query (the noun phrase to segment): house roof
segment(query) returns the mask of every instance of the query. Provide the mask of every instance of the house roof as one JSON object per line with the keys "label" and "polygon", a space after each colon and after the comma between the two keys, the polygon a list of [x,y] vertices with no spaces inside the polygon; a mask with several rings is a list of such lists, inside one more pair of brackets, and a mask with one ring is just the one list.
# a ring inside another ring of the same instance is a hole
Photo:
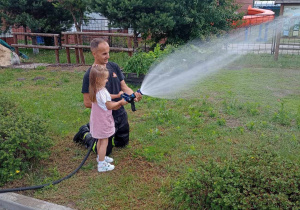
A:
{"label": "house roof", "polygon": [[300,4],[300,1],[298,0],[275,0],[275,4]]}

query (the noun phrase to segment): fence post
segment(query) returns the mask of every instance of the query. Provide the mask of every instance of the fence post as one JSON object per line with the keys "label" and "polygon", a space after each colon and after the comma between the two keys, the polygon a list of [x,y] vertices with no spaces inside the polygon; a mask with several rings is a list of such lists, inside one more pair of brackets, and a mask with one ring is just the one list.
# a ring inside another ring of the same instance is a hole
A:
{"label": "fence post", "polygon": [[[77,47],[75,46],[76,61],[76,65],[77,64],[81,63],[79,61],[79,52]],[[76,33],[74,34],[75,38],[74,36],[75,40],[75,45],[79,46],[78,45],[78,38]]]}
{"label": "fence post", "polygon": [[[127,42],[127,44],[128,48],[132,48],[132,37],[128,37]],[[131,57],[133,53],[131,52],[133,51],[128,51],[128,55]]]}
{"label": "fence post", "polygon": [[[56,58],[56,62],[59,63],[59,49],[55,49]],[[54,44],[57,48],[59,46],[58,43],[58,39],[56,35],[54,35]]]}
{"label": "fence post", "polygon": [[[14,40],[14,44],[18,44],[17,35],[14,34],[13,36]],[[13,47],[15,48],[15,52],[18,56],[19,54],[19,52],[18,47]]]}
{"label": "fence post", "polygon": [[[70,56],[70,52],[69,47],[66,47],[67,61],[69,65],[71,62]],[[63,35],[65,36],[65,42],[67,46],[69,43],[69,38],[68,34]]]}
{"label": "fence post", "polygon": [[[85,64],[85,61],[83,53],[83,48],[80,47],[79,50],[81,62],[81,64]],[[83,37],[80,35],[78,35],[79,44],[82,45],[83,43],[81,38]]]}

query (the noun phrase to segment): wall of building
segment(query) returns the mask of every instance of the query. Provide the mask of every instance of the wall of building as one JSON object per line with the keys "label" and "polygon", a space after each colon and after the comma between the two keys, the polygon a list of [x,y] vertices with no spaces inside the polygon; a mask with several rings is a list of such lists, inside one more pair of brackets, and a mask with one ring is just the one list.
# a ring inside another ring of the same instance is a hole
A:
{"label": "wall of building", "polygon": [[240,4],[242,6],[238,11],[238,12],[242,12],[247,13],[248,6],[251,5],[253,8],[253,0],[236,0],[236,3]]}

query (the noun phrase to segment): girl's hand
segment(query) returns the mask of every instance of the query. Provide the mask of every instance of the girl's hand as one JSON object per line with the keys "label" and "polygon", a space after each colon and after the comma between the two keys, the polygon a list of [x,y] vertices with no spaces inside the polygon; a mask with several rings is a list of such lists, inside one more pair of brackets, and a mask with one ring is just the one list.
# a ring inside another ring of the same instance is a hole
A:
{"label": "girl's hand", "polygon": [[123,99],[121,100],[120,101],[121,105],[123,106],[129,103]]}
{"label": "girl's hand", "polygon": [[121,98],[121,95],[125,92],[121,91],[118,93],[118,97]]}

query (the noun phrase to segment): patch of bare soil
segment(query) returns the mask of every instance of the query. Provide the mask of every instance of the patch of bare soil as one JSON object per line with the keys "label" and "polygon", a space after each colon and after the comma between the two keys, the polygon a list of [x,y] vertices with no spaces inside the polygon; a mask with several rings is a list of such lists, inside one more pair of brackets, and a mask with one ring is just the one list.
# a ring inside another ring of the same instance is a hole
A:
{"label": "patch of bare soil", "polygon": [[47,70],[52,71],[86,71],[90,66],[90,65],[72,64],[56,64],[38,63],[22,63],[18,65],[11,65],[7,67],[11,68],[15,68],[30,69],[35,69],[39,67],[46,67]]}
{"label": "patch of bare soil", "polygon": [[54,71],[72,71],[70,72],[75,71],[73,72],[78,71],[76,72],[81,71],[87,71],[90,66],[91,65],[86,65],[70,64],[52,64],[47,66],[47,70]]}
{"label": "patch of bare soil", "polygon": [[[112,203],[109,202],[110,209],[121,209],[125,208],[134,209],[146,209],[150,206],[159,206],[157,199],[154,199],[162,184],[160,180],[164,179],[167,176],[165,171],[158,166],[140,157],[133,157],[130,150],[122,148],[114,148],[112,157],[116,160],[116,168],[112,172],[108,172],[112,179],[112,183],[118,183],[121,177],[128,176],[128,173],[135,178],[135,182],[137,186],[148,186],[148,190],[149,196],[141,199],[136,194],[131,192],[127,195],[132,200],[134,200],[134,208],[131,203],[124,207],[124,200],[115,201]],[[92,151],[84,165],[85,166],[93,165],[92,169],[81,169],[70,178],[63,181],[56,185],[57,189],[53,190],[49,189],[45,189],[45,192],[35,194],[35,190],[23,191],[17,193],[32,197],[76,209],[80,209],[80,207],[75,203],[83,199],[81,194],[85,194],[90,188],[91,180],[96,180],[99,176],[103,175],[98,172],[96,166],[95,155]],[[51,155],[49,159],[40,161],[39,165],[40,165],[45,169],[41,177],[53,177],[52,170],[53,169],[59,173],[59,179],[73,172],[80,164],[87,152],[87,150],[83,145],[79,145],[73,142],[73,136],[69,136],[64,139],[60,140],[51,149]],[[15,180],[2,188],[17,188],[31,185],[27,175],[20,180]],[[38,174],[38,169],[32,171],[32,172]],[[133,141],[131,146],[136,147]],[[52,182],[49,179],[46,183]]]}

